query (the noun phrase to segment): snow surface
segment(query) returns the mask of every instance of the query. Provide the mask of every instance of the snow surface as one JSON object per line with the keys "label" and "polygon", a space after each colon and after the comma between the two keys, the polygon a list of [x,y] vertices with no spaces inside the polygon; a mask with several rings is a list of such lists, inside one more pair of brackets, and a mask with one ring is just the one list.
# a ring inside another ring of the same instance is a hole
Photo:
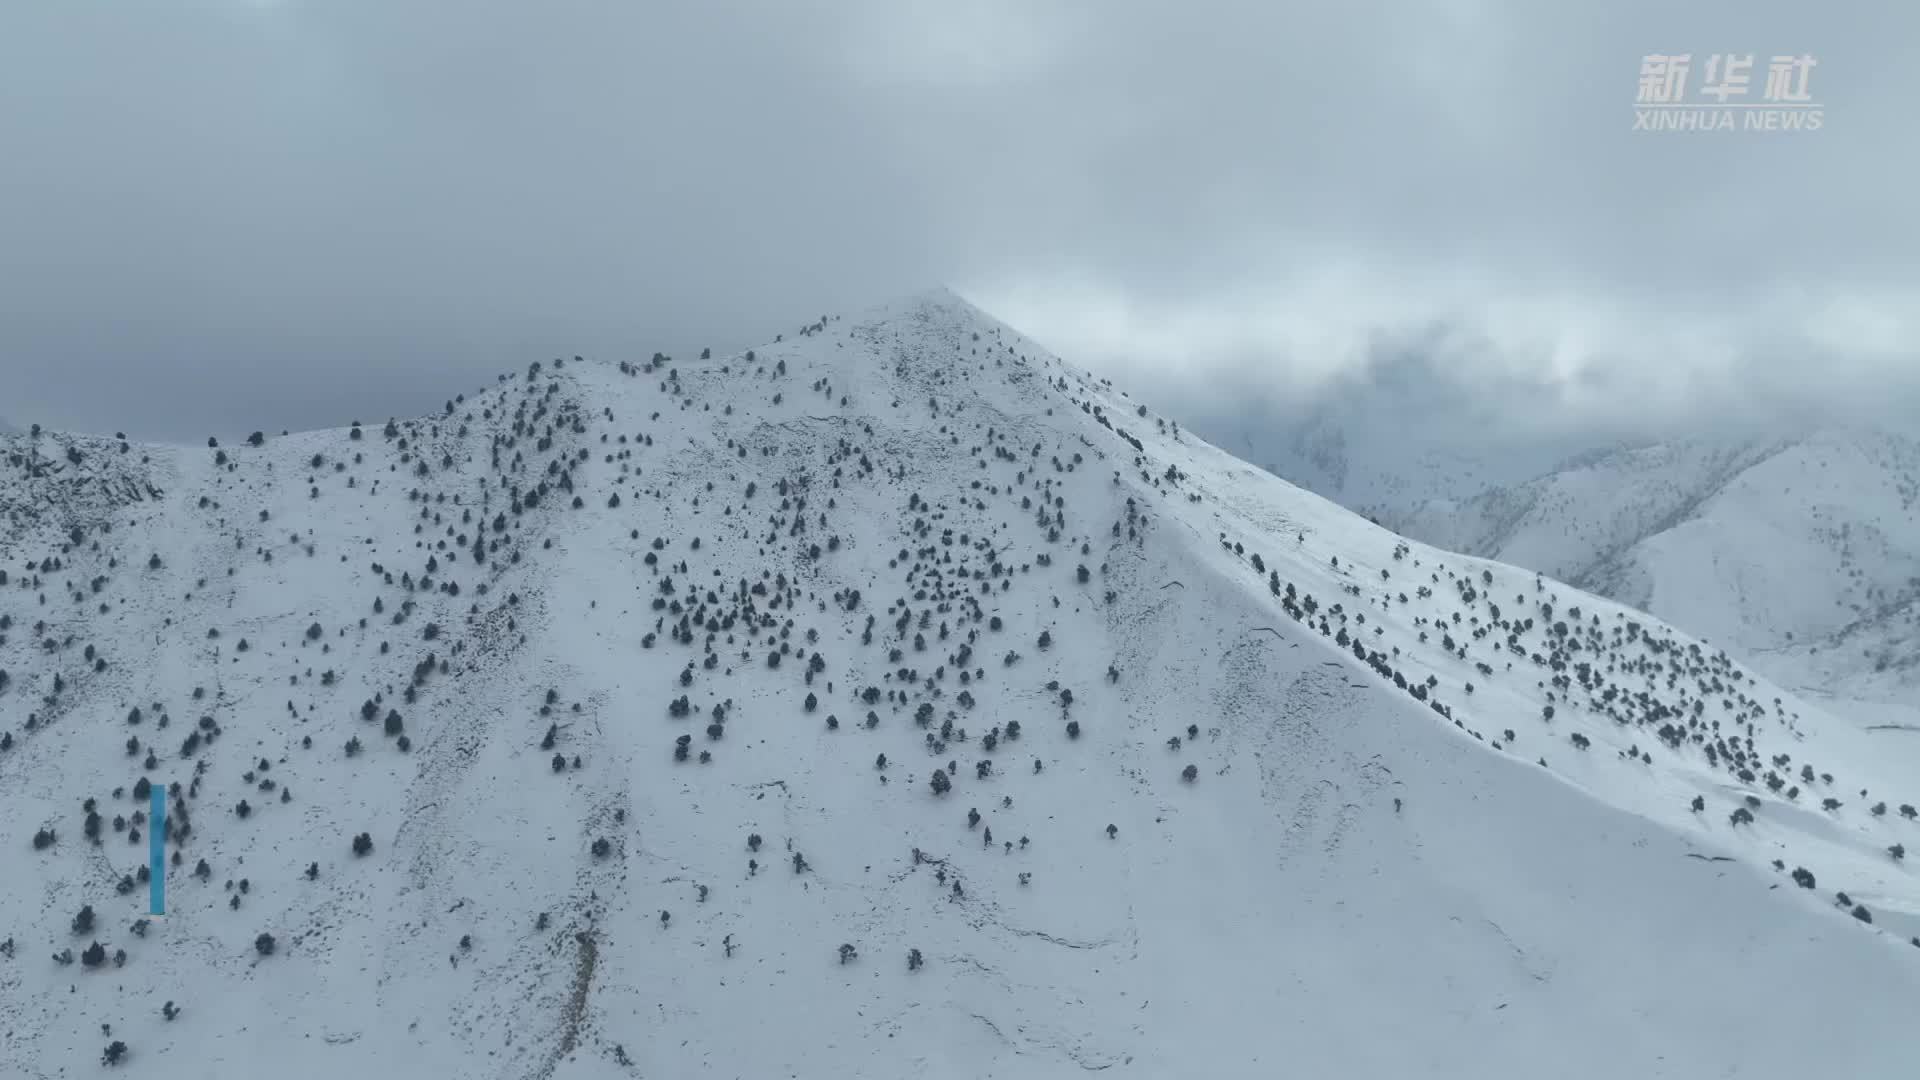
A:
{"label": "snow surface", "polygon": [[[187,449],[56,434],[4,442],[0,688],[0,992],[0,1075],[95,1076],[113,1039],[144,1078],[309,1077],[1142,1077],[1910,1077],[1911,1006],[1920,996],[1920,888],[1887,848],[1920,836],[1894,807],[1920,798],[1920,779],[1868,733],[1651,617],[1516,568],[1414,544],[1205,444],[942,290],[818,324],[745,356],[542,363],[454,402],[443,416]],[[176,784],[169,916],[134,934],[145,900],[133,783]],[[54,962],[98,940],[125,966]],[[86,838],[84,800],[98,800],[100,844]],[[934,794],[931,773],[952,762],[951,792]]]}
{"label": "snow surface", "polygon": [[1881,705],[1912,709],[1920,702],[1920,443],[1895,434],[1866,430],[1824,430],[1805,436],[1767,441],[1697,440],[1597,456],[1464,502],[1434,500],[1411,514],[1386,516],[1389,523],[1431,543],[1537,569],[1638,607],[1740,653],[1785,685],[1830,698],[1844,714],[1872,717]]}

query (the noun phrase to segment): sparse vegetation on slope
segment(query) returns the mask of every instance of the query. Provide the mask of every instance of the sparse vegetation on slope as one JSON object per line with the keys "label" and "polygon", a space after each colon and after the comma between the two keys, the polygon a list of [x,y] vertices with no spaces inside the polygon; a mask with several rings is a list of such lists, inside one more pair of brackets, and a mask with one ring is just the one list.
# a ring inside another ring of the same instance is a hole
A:
{"label": "sparse vegetation on slope", "polygon": [[[78,462],[25,435],[6,439],[0,591],[0,835],[25,871],[0,883],[20,952],[15,1047],[50,1073],[91,1065],[95,1025],[187,1010],[138,1034],[142,1066],[270,1030],[330,1074],[425,1059],[449,1073],[557,1076],[591,1058],[653,1075],[914,1072],[922,1050],[962,1025],[985,1041],[968,1074],[1170,1068],[1163,1051],[1214,1075],[1253,1075],[1259,1018],[1278,1009],[1313,1030],[1286,1053],[1302,1069],[1330,1064],[1344,1014],[1409,1032],[1379,1067],[1407,1072],[1454,1036],[1419,1027],[1443,995],[1415,944],[1447,950],[1447,999],[1483,1010],[1540,986],[1604,983],[1627,957],[1741,949],[1769,919],[1825,927],[1828,952],[1780,958],[1802,979],[1859,979],[1854,1033],[1882,1032],[1913,962],[1869,952],[1909,927],[1899,842],[1914,826],[1911,802],[1810,708],[1665,625],[1524,572],[1414,546],[1249,470],[944,294],[851,320],[819,317],[782,342],[730,357],[537,361],[422,418],[136,454],[76,439]],[[1689,1071],[1728,1053],[1690,993],[1654,985],[1632,1018],[1597,1000],[1575,1026],[1534,1018],[1576,1062],[1604,1060],[1586,1040],[1629,1021],[1657,1026],[1611,1067]],[[165,793],[168,916],[115,945],[143,910],[148,796]],[[247,987],[249,1000],[353,1003],[292,1017],[195,1006],[200,979]],[[1843,909],[1765,887],[1789,856],[1864,898]],[[1788,1062],[1805,1030],[1758,1003],[1742,1051]],[[832,1016],[760,1041],[722,1038],[712,1016]],[[1659,926],[1616,933],[1624,879],[1663,898]],[[1709,844],[1753,871],[1699,881],[1678,848]],[[1523,907],[1515,865],[1557,898],[1550,914]],[[1524,1049],[1476,1026],[1472,1044],[1495,1056]],[[1617,845],[1625,811],[1655,839]],[[1359,974],[1321,940],[1376,958]],[[1445,859],[1420,857],[1411,824]]]}

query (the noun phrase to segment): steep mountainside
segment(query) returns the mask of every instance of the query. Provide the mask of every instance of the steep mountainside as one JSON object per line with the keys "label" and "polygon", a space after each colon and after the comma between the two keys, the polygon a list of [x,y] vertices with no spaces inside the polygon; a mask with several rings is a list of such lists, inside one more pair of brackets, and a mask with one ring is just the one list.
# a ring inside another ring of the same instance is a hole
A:
{"label": "steep mountainside", "polygon": [[1848,698],[1911,703],[1920,681],[1920,444],[1898,435],[1865,431],[1827,431],[1806,437],[1754,443],[1698,441],[1595,456],[1517,486],[1494,489],[1466,502],[1436,502],[1388,522],[1428,542],[1540,570],[1653,613],[1740,653],[1749,654],[1774,677]]}
{"label": "steep mountainside", "polygon": [[[105,1056],[150,1078],[445,1076],[486,1078],[1211,1076],[1907,1077],[1911,1003],[1920,998],[1920,890],[1907,863],[1920,778],[1857,730],[1655,619],[1525,571],[1412,543],[1200,442],[943,291],[803,329],[741,356],[535,363],[429,417],[181,449],[58,434],[8,437],[0,463],[0,1072],[34,1078],[96,1075]],[[148,785],[168,793],[167,915],[144,919]]]}
{"label": "steep mountainside", "polygon": [[1690,518],[1733,478],[1781,449],[1781,445],[1696,441],[1595,453],[1563,463],[1521,483],[1493,486],[1464,501],[1434,497],[1409,513],[1388,515],[1388,520],[1433,543],[1468,552],[1501,551],[1510,561],[1568,581],[1591,580],[1636,543]]}

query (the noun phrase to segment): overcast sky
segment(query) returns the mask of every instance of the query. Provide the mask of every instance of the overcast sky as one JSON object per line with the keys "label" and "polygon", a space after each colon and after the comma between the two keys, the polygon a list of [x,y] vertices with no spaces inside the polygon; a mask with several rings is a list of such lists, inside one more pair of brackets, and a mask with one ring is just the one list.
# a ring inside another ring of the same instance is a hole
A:
{"label": "overcast sky", "polygon": [[[1920,218],[1912,191],[1920,147],[1920,8],[1892,3],[1744,2],[1127,0],[8,0],[0,5],[0,417],[170,440],[314,426],[427,408],[534,358],[744,347],[814,318],[943,282],[1067,356],[1179,408],[1294,397],[1381,354],[1414,354],[1445,371],[1593,415],[1682,415],[1754,404],[1880,405],[1920,385]],[[1641,57],[1689,51],[1696,87],[1710,53],[1756,54],[1751,102],[1773,54],[1808,54],[1824,126],[1816,132],[1632,132]]]}

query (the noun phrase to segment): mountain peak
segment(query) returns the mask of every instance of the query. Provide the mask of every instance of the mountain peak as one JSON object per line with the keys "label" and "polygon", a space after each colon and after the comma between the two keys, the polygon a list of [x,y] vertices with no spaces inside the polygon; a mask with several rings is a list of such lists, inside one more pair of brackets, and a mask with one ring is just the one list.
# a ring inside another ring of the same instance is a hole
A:
{"label": "mountain peak", "polygon": [[889,324],[914,325],[971,330],[984,327],[1006,328],[999,321],[948,286],[937,285],[900,295],[864,308],[847,316],[845,321],[857,325],[880,325]]}
{"label": "mountain peak", "polygon": [[[746,363],[529,365],[431,417],[139,456],[138,491],[108,491],[113,448],[0,463],[0,508],[61,495],[0,533],[0,886],[9,1058],[46,1077],[92,1068],[108,1023],[150,1078],[248,1077],[266,1060],[288,1080],[390,1072],[583,1080],[629,1075],[1272,1075],[1276,1059],[1307,1075],[1627,1075],[1904,1075],[1920,894],[1883,851],[1910,823],[1839,794],[1920,799],[1830,716],[1653,618],[1523,571],[1414,544],[1234,459],[1013,333],[945,288],[813,324]],[[169,799],[164,920],[146,919],[147,788]],[[1782,753],[1832,776],[1787,795],[1753,777]],[[1858,899],[1838,912],[1768,867],[1778,857]],[[1823,1009],[1753,984],[1818,987]],[[764,1036],[732,1038],[725,1019],[744,1017]]]}

